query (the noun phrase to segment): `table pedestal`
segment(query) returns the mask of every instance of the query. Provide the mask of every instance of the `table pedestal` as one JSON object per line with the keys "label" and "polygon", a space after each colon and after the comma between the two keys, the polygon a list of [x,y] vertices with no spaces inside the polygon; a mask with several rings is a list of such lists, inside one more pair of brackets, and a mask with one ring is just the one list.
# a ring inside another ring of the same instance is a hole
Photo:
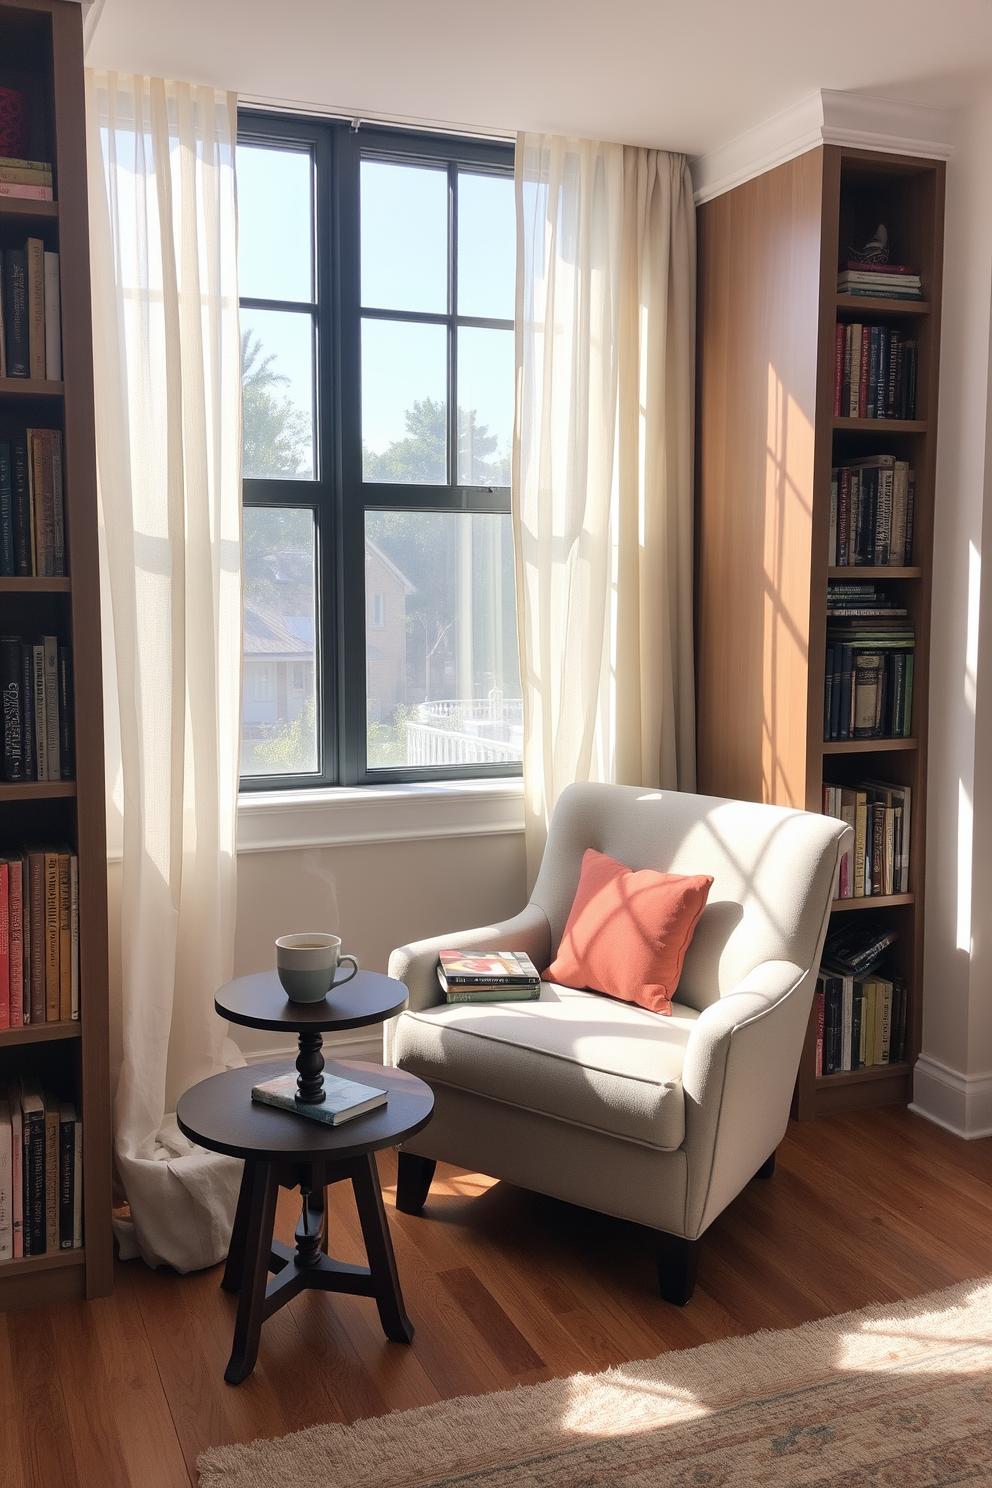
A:
{"label": "table pedestal", "polygon": [[[222,1283],[224,1290],[240,1293],[232,1354],[224,1376],[229,1383],[238,1384],[250,1374],[256,1362],[262,1323],[304,1290],[311,1289],[374,1297],[386,1338],[408,1344],[415,1330],[406,1316],[373,1153],[345,1159],[287,1163],[262,1160],[246,1160],[228,1258]],[[353,1187],[369,1264],[366,1268],[334,1260],[325,1253],[326,1231],[323,1210],[325,1187],[350,1178]],[[294,1248],[272,1239],[279,1187],[292,1188],[299,1186],[304,1199]]]}

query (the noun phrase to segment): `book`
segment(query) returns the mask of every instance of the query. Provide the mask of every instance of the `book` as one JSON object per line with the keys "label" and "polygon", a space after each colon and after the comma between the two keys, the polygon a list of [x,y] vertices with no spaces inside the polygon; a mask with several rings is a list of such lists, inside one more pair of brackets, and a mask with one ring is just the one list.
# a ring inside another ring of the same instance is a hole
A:
{"label": "book", "polygon": [[0,441],[0,576],[12,576],[16,573],[14,533],[13,492],[10,443]]}
{"label": "book", "polygon": [[11,1260],[14,1256],[13,1241],[13,1134],[11,1114],[8,1100],[0,1096],[0,1263]]}
{"label": "book", "polygon": [[532,986],[540,983],[540,976],[530,959],[525,953],[500,951],[484,952],[445,950],[439,953],[440,970],[445,976],[447,988],[451,990],[468,989],[481,985],[490,986]]}
{"label": "book", "polygon": [[9,1027],[23,1027],[24,939],[23,891],[22,886],[23,865],[20,857],[12,856],[6,862],[7,879],[10,972]]}
{"label": "book", "polygon": [[58,676],[59,764],[61,779],[72,780],[75,773],[73,711],[74,704],[73,695],[71,653],[68,647],[59,644],[57,652]]}
{"label": "book", "polygon": [[475,987],[450,989],[446,983],[443,973],[438,970],[438,979],[449,1003],[472,1003],[506,1001],[526,1001],[539,1000],[541,993],[541,982],[532,985],[482,984]]}
{"label": "book", "polygon": [[8,1098],[12,1127],[12,1230],[13,1258],[18,1259],[24,1256],[24,1219],[23,1156],[22,1117],[17,1083],[8,1086]]}
{"label": "book", "polygon": [[51,169],[44,170],[37,166],[21,162],[17,164],[0,164],[0,180],[16,184],[28,184],[53,186]]}
{"label": "book", "polygon": [[270,1105],[334,1126],[386,1104],[387,1091],[324,1073],[324,1101],[319,1104],[307,1104],[296,1101],[298,1078],[294,1071],[260,1083],[250,1089],[253,1101]]}
{"label": "book", "polygon": [[859,922],[845,924],[827,934],[820,967],[841,975],[865,975],[875,970],[884,958],[886,951],[898,938],[897,931],[865,914],[843,916],[845,920]]}
{"label": "book", "polygon": [[58,899],[59,1015],[60,1021],[69,1021],[72,1016],[71,960],[71,882],[70,869],[71,855],[68,848],[60,846],[57,856],[58,876]]}
{"label": "book", "polygon": [[3,780],[14,783],[22,782],[25,778],[24,767],[22,721],[23,713],[20,637],[0,635],[0,704],[2,708],[3,744]]}
{"label": "book", "polygon": [[52,186],[12,182],[0,180],[0,198],[4,197],[44,201],[50,201],[54,199]]}
{"label": "book", "polygon": [[72,1249],[74,1242],[74,1199],[76,1144],[76,1110],[72,1103],[59,1103],[58,1189],[58,1244],[60,1249]]}
{"label": "book", "polygon": [[0,860],[0,1029],[10,1028],[10,974],[9,929],[8,865],[5,861]]}
{"label": "book", "polygon": [[44,298],[44,242],[36,238],[29,238],[25,246],[27,276],[29,374],[32,379],[45,380],[45,321]]}
{"label": "book", "polygon": [[22,1075],[20,1079],[19,1096],[22,1115],[22,1156],[24,1207],[23,1220],[23,1252],[25,1256],[44,1254],[46,1249],[45,1169],[45,1106],[36,1080]]}
{"label": "book", "polygon": [[49,1091],[41,1090],[45,1121],[44,1176],[45,1214],[45,1253],[53,1253],[59,1249],[59,1211],[58,1207],[59,1189],[59,1104]]}
{"label": "book", "polygon": [[45,377],[49,380],[60,381],[62,377],[61,350],[59,254],[46,251],[44,255],[44,306],[45,328]]}
{"label": "book", "polygon": [[77,1116],[74,1129],[73,1207],[73,1249],[82,1249],[83,1239],[82,1191],[83,1187],[83,1134],[82,1121]]}
{"label": "book", "polygon": [[34,572],[32,526],[26,440],[15,436],[11,441],[12,493],[15,558],[15,573],[19,576],[32,576]]}
{"label": "book", "polygon": [[52,162],[38,161],[13,157],[0,156],[0,167],[18,168],[35,172],[52,174]]}
{"label": "book", "polygon": [[60,1021],[60,968],[59,964],[60,948],[59,917],[59,854],[56,850],[44,849],[45,916],[45,1021]]}
{"label": "book", "polygon": [[[24,250],[7,248],[3,255],[4,276],[3,281],[3,294],[6,361],[6,376],[11,377],[27,378],[29,374],[28,303],[27,294],[27,260]],[[0,182],[0,195],[32,191],[37,188],[10,186],[6,192]]]}
{"label": "book", "polygon": [[45,886],[45,853],[39,849],[29,849],[26,854],[28,866],[28,893],[25,899],[29,910],[25,921],[29,926],[29,980],[30,994],[28,1002],[30,1023],[42,1023],[46,1021],[46,909]]}
{"label": "book", "polygon": [[78,858],[74,853],[70,858],[70,1018],[76,1021],[79,1017],[79,903]]}

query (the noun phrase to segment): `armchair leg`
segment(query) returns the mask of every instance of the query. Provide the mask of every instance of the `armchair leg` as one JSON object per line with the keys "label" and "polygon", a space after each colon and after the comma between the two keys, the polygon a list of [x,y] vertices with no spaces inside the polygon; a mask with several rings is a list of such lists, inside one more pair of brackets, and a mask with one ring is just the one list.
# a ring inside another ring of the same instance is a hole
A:
{"label": "armchair leg", "polygon": [[674,1305],[684,1306],[691,1300],[695,1287],[701,1242],[664,1232],[658,1232],[657,1260],[660,1291],[664,1300]]}
{"label": "armchair leg", "polygon": [[756,1178],[766,1180],[771,1179],[775,1170],[776,1153],[774,1151],[757,1171],[755,1175]]}
{"label": "armchair leg", "polygon": [[427,1198],[436,1167],[436,1161],[411,1153],[400,1151],[398,1155],[398,1173],[396,1195],[396,1208],[402,1212],[413,1215],[421,1213]]}

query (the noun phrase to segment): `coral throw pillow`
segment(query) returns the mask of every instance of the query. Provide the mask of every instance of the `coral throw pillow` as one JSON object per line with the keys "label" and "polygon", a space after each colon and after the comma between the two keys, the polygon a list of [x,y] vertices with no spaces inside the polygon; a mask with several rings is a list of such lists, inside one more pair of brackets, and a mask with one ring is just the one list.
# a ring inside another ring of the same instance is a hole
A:
{"label": "coral throw pillow", "polygon": [[635,871],[590,847],[583,856],[579,883],[555,960],[543,974],[544,979],[561,985],[601,992],[665,1015],[671,1012],[671,1000],[680,979],[684,958],[712,885],[712,877],[705,875],[678,875],[644,869]]}

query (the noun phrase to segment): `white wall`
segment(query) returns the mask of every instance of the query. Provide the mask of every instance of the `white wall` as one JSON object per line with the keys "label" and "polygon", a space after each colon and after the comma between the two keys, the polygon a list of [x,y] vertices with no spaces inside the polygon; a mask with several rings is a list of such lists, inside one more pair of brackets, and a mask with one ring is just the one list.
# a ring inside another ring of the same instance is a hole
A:
{"label": "white wall", "polygon": [[[502,831],[491,835],[440,837],[287,850],[239,852],[235,976],[273,967],[276,936],[315,928],[339,934],[366,970],[385,971],[390,950],[411,940],[509,917],[523,907],[526,899],[523,833]],[[112,1059],[114,1089],[121,1060],[119,930],[122,868],[119,861],[109,864],[110,911]],[[278,1035],[231,1026],[231,1035],[249,1059],[279,1048],[295,1049],[295,1041],[280,1041]],[[378,1058],[382,1035],[375,1029],[344,1036],[338,1046],[358,1058]]]}
{"label": "white wall", "polygon": [[944,290],[935,526],[927,838],[927,899],[923,1054],[916,1070],[914,1108],[965,1136],[992,1133],[992,950],[987,899],[992,881],[992,563],[981,563],[987,511],[992,525],[992,463],[989,456],[990,314],[992,307],[992,96],[991,92],[959,115],[954,150],[948,163]]}

